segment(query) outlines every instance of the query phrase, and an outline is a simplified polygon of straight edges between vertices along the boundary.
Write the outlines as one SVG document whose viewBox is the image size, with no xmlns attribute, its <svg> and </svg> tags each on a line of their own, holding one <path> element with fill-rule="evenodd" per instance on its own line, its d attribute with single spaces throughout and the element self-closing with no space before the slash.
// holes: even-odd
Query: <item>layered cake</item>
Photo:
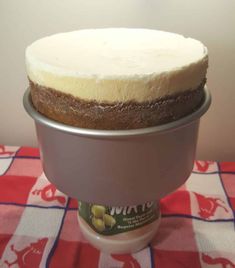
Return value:
<svg viewBox="0 0 235 268">
<path fill-rule="evenodd" d="M 108 29 L 91 29 L 57 34 L 40 39 L 29 46 L 26 51 L 26 63 L 33 105 L 39 112 L 47 117 L 65 124 L 83 128 L 100 129 L 131 129 L 148 127 L 173 121 L 193 112 L 203 103 L 204 94 L 203 90 L 206 80 L 206 73 L 208 65 L 208 55 L 206 47 L 199 41 L 176 34 L 154 30 L 143 29 L 110 28 Z"/>
</svg>

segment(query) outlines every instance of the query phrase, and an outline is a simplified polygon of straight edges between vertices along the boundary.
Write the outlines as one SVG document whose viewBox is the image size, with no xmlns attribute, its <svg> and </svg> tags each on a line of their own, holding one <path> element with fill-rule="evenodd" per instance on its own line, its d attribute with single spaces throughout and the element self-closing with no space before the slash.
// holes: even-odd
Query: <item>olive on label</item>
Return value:
<svg viewBox="0 0 235 268">
<path fill-rule="evenodd" d="M 93 205 L 91 208 L 91 211 L 94 217 L 99 218 L 103 218 L 104 214 L 105 214 L 105 210 L 106 210 L 104 206 L 97 205 Z"/>
<path fill-rule="evenodd" d="M 92 219 L 92 223 L 93 225 L 96 229 L 97 230 L 100 232 L 101 232 L 105 230 L 105 224 L 103 220 L 98 218 L 93 217 Z"/>
<path fill-rule="evenodd" d="M 106 226 L 112 227 L 116 224 L 116 220 L 111 216 L 107 214 L 105 214 L 103 219 Z"/>
</svg>

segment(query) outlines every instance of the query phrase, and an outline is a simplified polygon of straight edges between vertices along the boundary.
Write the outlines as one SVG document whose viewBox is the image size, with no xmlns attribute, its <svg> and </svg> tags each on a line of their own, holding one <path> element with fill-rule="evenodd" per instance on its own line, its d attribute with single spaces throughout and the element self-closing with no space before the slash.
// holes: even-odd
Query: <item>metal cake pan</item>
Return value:
<svg viewBox="0 0 235 268">
<path fill-rule="evenodd" d="M 86 129 L 69 126 L 49 119 L 36 111 L 32 103 L 29 88 L 25 92 L 23 100 L 24 106 L 29 115 L 34 118 L 43 167 L 46 176 L 59 190 L 76 199 L 91 203 L 120 206 L 139 204 L 152 200 L 157 200 L 175 190 L 185 182 L 192 171 L 196 148 L 200 118 L 209 108 L 211 101 L 211 95 L 205 86 L 204 91 L 205 95 L 204 102 L 196 111 L 178 120 L 165 124 L 147 128 L 127 130 L 100 130 Z"/>
</svg>

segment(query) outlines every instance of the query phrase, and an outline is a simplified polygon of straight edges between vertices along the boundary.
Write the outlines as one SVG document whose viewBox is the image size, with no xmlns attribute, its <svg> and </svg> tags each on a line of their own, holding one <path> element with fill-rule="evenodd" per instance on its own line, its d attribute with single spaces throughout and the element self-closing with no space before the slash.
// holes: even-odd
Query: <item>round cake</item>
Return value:
<svg viewBox="0 0 235 268">
<path fill-rule="evenodd" d="M 154 126 L 176 120 L 193 112 L 200 106 L 204 98 L 204 88 L 208 63 L 208 57 L 207 48 L 200 42 L 191 38 L 186 38 L 181 35 L 161 31 L 145 29 L 109 28 L 105 29 L 89 29 L 57 34 L 37 40 L 26 48 L 26 64 L 33 105 L 39 112 L 49 118 L 65 124 L 83 128 L 98 129 L 133 129 Z"/>
</svg>

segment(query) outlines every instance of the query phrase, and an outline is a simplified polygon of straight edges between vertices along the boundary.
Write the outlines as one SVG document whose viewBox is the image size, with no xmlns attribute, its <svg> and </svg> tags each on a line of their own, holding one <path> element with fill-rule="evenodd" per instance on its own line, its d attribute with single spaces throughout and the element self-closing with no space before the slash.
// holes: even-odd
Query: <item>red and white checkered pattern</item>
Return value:
<svg viewBox="0 0 235 268">
<path fill-rule="evenodd" d="M 22 147 L 0 146 L 0 268 L 28 267 L 33 268 L 40 267 L 65 268 L 119 268 L 144 268 L 159 267 L 167 268 L 190 267 L 194 268 L 203 267 L 214 268 L 219 267 L 226 268 L 230 267 L 235 268 L 235 163 L 218 163 L 210 161 L 196 161 L 193 173 L 185 184 L 176 191 L 161 200 L 162 221 L 158 232 L 151 245 L 136 254 L 112 255 L 100 252 L 89 244 L 81 234 L 77 220 L 77 201 L 67 197 L 48 182 L 42 170 L 38 149 Z"/>
</svg>

